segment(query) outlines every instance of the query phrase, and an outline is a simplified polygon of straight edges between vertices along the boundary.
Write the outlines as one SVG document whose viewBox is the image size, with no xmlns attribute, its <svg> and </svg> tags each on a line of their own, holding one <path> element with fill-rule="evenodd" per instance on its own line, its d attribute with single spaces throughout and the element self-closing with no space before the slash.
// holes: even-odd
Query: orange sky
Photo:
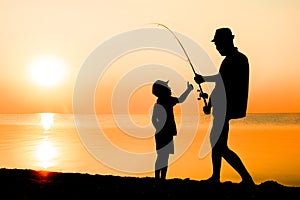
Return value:
<svg viewBox="0 0 300 200">
<path fill-rule="evenodd" d="M 286 1 L 282 0 L 246 1 L 234 0 L 218 1 L 214 0 L 210 1 L 198 0 L 178 1 L 170 0 L 162 1 L 158 0 L 144 1 L 133 0 L 89 1 L 73 1 L 65 0 L 46 3 L 42 1 L 32 0 L 30 1 L 9 1 L 1 2 L 0 13 L 1 28 L 0 47 L 1 58 L 0 63 L 1 82 L 0 89 L 1 93 L 0 108 L 0 113 L 56 112 L 72 113 L 72 95 L 75 81 L 82 64 L 93 50 L 101 43 L 117 34 L 141 27 L 150 22 L 159 22 L 165 24 L 174 30 L 183 34 L 195 41 L 206 51 L 215 65 L 219 66 L 222 59 L 211 42 L 215 29 L 224 26 L 231 27 L 235 36 L 235 45 L 248 56 L 251 68 L 249 107 L 248 112 L 300 112 L 300 85 L 299 72 L 300 61 L 299 57 L 300 47 L 300 2 L 296 0 Z M 63 81 L 54 86 L 44 87 L 37 84 L 29 74 L 31 63 L 41 55 L 54 55 L 65 63 L 66 74 Z M 145 105 L 148 110 L 153 98 L 145 89 L 140 91 L 143 95 L 136 94 L 133 98 L 142 99 L 138 96 L 146 98 Z M 108 86 L 113 83 L 108 80 L 104 83 Z M 136 105 L 143 111 L 143 104 Z M 173 65 L 177 61 L 170 61 L 168 65 Z M 139 58 L 141 64 L 143 59 Z M 179 84 L 185 86 L 184 82 Z"/>
</svg>

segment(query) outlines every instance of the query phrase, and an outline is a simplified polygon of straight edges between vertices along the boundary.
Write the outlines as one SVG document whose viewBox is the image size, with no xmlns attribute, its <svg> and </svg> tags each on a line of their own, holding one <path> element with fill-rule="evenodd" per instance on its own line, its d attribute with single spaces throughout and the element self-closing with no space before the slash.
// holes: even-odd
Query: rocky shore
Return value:
<svg viewBox="0 0 300 200">
<path fill-rule="evenodd" d="M 96 175 L 76 173 L 66 173 L 58 172 L 38 171 L 27 169 L 10 169 L 0 168 L 1 199 L 47 200 L 58 199 L 71 200 L 108 199 L 163 199 L 245 199 L 296 199 L 300 197 L 300 187 L 290 187 L 282 185 L 274 181 L 267 181 L 253 187 L 248 187 L 237 183 L 227 182 L 215 185 L 209 184 L 201 181 L 186 179 L 171 179 L 163 181 L 158 181 L 151 177 L 145 177 L 141 178 L 133 177 L 126 177 L 107 175 Z"/>
</svg>

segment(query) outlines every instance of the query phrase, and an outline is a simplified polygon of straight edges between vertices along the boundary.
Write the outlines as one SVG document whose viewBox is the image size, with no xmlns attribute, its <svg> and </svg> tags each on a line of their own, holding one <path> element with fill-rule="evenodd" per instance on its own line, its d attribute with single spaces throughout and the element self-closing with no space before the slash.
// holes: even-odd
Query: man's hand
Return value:
<svg viewBox="0 0 300 200">
<path fill-rule="evenodd" d="M 211 113 L 212 106 L 211 101 L 211 99 L 209 99 L 208 104 L 205 106 L 203 108 L 204 113 L 207 115 Z"/>
<path fill-rule="evenodd" d="M 209 114 L 211 113 L 211 107 L 209 106 L 204 106 L 203 109 L 204 113 L 208 115 Z"/>
<path fill-rule="evenodd" d="M 196 74 L 195 75 L 194 79 L 197 84 L 201 84 L 201 83 L 205 82 L 205 81 L 202 75 Z"/>
</svg>

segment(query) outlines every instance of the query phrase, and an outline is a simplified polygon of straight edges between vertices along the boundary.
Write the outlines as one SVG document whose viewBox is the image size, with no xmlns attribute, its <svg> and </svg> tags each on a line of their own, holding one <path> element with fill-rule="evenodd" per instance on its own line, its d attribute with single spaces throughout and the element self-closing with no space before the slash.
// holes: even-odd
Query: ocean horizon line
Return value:
<svg viewBox="0 0 300 200">
<path fill-rule="evenodd" d="M 20 115 L 25 114 L 23 115 L 29 114 L 27 115 L 33 114 L 50 113 L 57 114 L 76 115 L 79 113 L 65 112 L 58 112 L 44 111 L 46 112 L 40 111 L 42 112 L 29 112 L 11 113 L 0 113 L 0 115 Z M 273 115 L 280 114 L 300 114 L 300 110 L 299 112 L 249 112 L 245 114 L 249 115 L 248 114 L 252 115 L 267 114 L 275 114 Z M 95 115 L 93 114 L 100 115 L 112 115 L 117 114 L 124 115 L 128 115 L 128 113 L 89 113 L 82 113 L 82 115 Z M 129 113 L 132 115 L 145 115 L 150 113 Z M 176 112 L 173 114 L 182 114 Z M 189 114 L 188 112 L 187 114 Z"/>
</svg>

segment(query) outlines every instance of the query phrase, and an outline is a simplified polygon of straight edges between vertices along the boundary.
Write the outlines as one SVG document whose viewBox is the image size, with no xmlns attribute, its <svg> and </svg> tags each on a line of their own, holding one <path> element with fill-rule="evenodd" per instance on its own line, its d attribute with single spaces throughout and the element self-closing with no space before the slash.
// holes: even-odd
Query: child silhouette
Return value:
<svg viewBox="0 0 300 200">
<path fill-rule="evenodd" d="M 174 147 L 173 136 L 177 135 L 176 123 L 175 122 L 173 108 L 177 103 L 181 103 L 185 101 L 185 100 L 189 94 L 193 89 L 193 85 L 187 82 L 187 87 L 186 89 L 179 98 L 171 96 L 171 89 L 168 85 L 169 80 L 165 82 L 161 80 L 154 81 L 152 88 L 152 93 L 157 97 L 157 101 L 154 106 L 153 110 L 152 119 L 152 123 L 156 130 L 155 135 L 155 141 L 156 145 L 157 157 L 155 164 L 155 178 L 160 179 L 166 179 L 166 177 L 168 166 L 169 155 L 174 153 Z"/>
</svg>

